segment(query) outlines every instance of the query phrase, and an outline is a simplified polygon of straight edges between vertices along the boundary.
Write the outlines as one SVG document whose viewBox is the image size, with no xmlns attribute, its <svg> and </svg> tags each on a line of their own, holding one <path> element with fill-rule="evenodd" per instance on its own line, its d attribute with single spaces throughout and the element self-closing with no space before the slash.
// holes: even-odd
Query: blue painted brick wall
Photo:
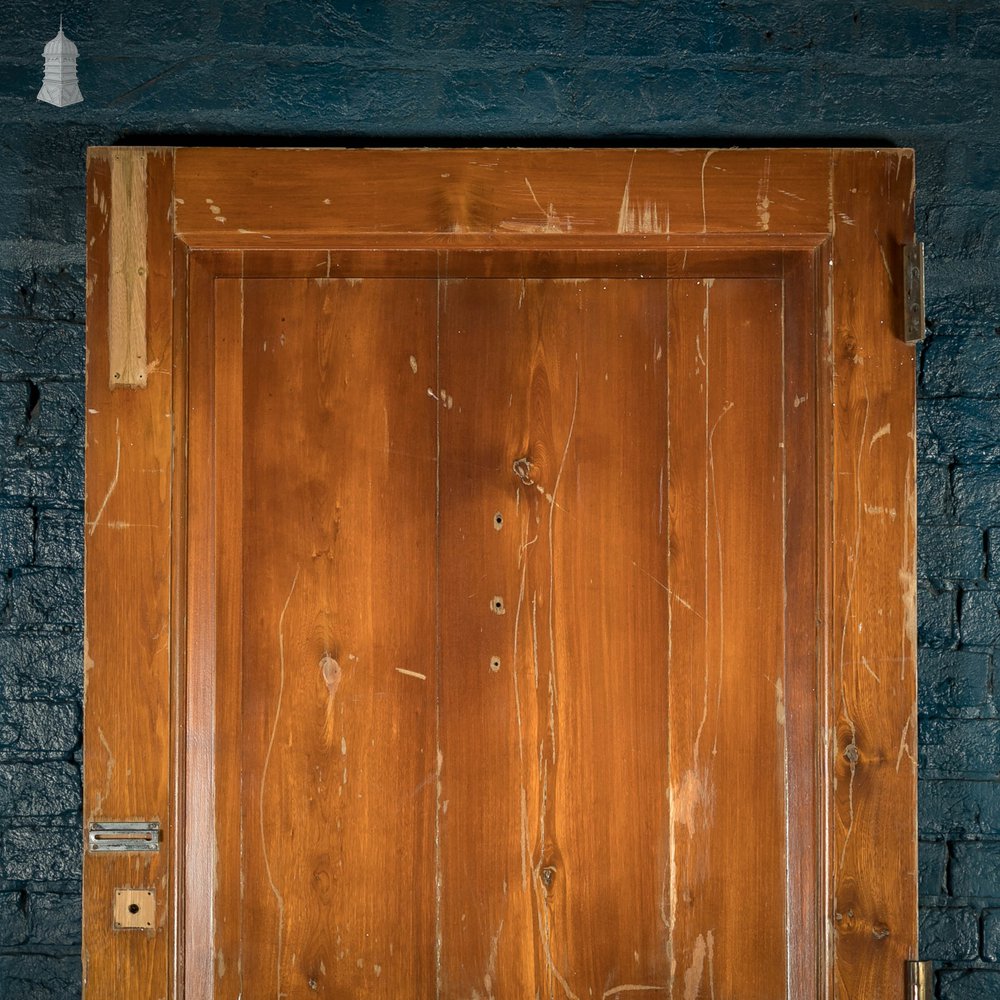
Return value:
<svg viewBox="0 0 1000 1000">
<path fill-rule="evenodd" d="M 89 144 L 251 136 L 255 142 L 406 143 L 894 144 L 916 147 L 918 170 L 918 229 L 928 245 L 928 340 L 919 351 L 919 434 L 921 714 L 920 871 L 923 949 L 938 962 L 941 1000 L 1000 998 L 1000 720 L 995 676 L 1000 614 L 1000 6 L 995 0 L 800 0 L 796 4 L 764 0 L 508 0 L 483 13 L 479 4 L 438 0 L 8 0 L 0 10 L 0 998 L 77 997 L 79 990 L 81 600 L 84 257 L 84 153 Z M 43 43 L 54 33 L 60 12 L 79 47 L 84 104 L 59 110 L 37 102 Z"/>
</svg>

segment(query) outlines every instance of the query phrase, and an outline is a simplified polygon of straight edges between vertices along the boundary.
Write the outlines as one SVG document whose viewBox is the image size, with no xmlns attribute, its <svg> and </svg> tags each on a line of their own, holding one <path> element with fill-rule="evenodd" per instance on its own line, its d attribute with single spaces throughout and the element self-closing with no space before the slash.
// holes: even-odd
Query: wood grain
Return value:
<svg viewBox="0 0 1000 1000">
<path fill-rule="evenodd" d="M 780 282 L 708 281 L 674 283 L 671 301 L 669 342 L 670 402 L 667 480 L 670 503 L 670 545 L 667 584 L 672 595 L 669 645 L 670 677 L 671 822 L 669 920 L 673 930 L 673 990 L 686 996 L 787 996 L 786 941 L 785 671 L 784 480 L 784 380 Z"/>
<path fill-rule="evenodd" d="M 834 885 L 835 995 L 844 998 L 889 996 L 901 990 L 903 961 L 916 957 L 916 864 L 915 385 L 913 348 L 902 342 L 901 245 L 913 239 L 913 175 L 911 158 L 843 152 L 836 155 L 832 186 L 836 227 L 832 240 L 831 303 L 833 373 L 832 468 L 833 500 L 831 655 L 833 675 L 834 778 L 831 870 Z"/>
<path fill-rule="evenodd" d="M 665 553 L 665 535 L 658 534 L 663 502 L 660 453 L 666 436 L 665 281 L 450 280 L 441 296 L 441 412 L 441 791 L 442 995 L 597 996 L 625 987 L 665 988 L 667 933 L 659 918 L 660 876 L 665 864 L 667 759 L 666 596 L 656 555 Z"/>
<path fill-rule="evenodd" d="M 634 244 L 674 235 L 693 237 L 727 234 L 750 238 L 780 234 L 783 240 L 828 232 L 827 188 L 830 150 L 499 149 L 487 150 L 189 149 L 177 150 L 177 229 L 193 245 L 260 245 L 262 236 L 272 240 L 294 236 L 393 238 L 408 235 L 449 241 L 472 237 L 510 243 L 525 240 L 560 246 L 610 237 L 609 245 Z"/>
<path fill-rule="evenodd" d="M 86 425 L 84 731 L 87 760 L 83 821 L 158 821 L 168 835 L 172 823 L 171 776 L 171 452 L 172 252 L 169 214 L 173 160 L 171 152 L 143 151 L 141 168 L 129 164 L 127 155 L 112 159 L 96 153 L 88 161 L 87 421 Z M 140 1000 L 156 1000 L 163 995 L 172 943 L 169 909 L 172 859 L 168 837 L 158 854 L 84 854 L 84 987 L 90 1000 L 118 997 L 123 970 L 127 970 L 130 995 Z M 113 168 L 145 176 L 145 184 L 132 190 L 128 214 L 145 216 L 141 254 L 149 269 L 144 294 L 132 303 L 141 309 L 151 355 L 156 361 L 143 392 L 112 392 L 108 377 L 111 310 L 109 243 L 116 213 Z M 114 888 L 154 889 L 158 895 L 154 931 L 113 931 Z"/>
<path fill-rule="evenodd" d="M 239 820 L 239 836 L 222 839 L 233 886 L 242 885 L 243 926 L 238 953 L 216 951 L 216 996 L 237 996 L 246 987 L 273 993 L 399 997 L 434 978 L 435 635 L 435 409 L 417 365 L 433 366 L 435 289 L 428 281 L 323 279 L 288 281 L 219 281 L 216 344 L 217 379 L 218 517 L 228 511 L 219 536 L 217 690 L 242 694 L 227 716 L 227 750 L 216 763 L 218 787 L 241 789 L 216 798 L 220 833 Z M 219 894 L 217 927 L 229 907 Z"/>
</svg>

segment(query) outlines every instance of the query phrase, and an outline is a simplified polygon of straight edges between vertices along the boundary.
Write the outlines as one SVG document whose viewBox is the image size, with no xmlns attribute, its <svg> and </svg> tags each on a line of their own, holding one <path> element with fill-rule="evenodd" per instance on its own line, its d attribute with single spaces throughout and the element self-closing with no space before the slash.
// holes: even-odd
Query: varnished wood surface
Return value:
<svg viewBox="0 0 1000 1000">
<path fill-rule="evenodd" d="M 242 791 L 218 802 L 219 823 L 234 824 L 225 863 L 232 885 L 242 885 L 243 923 L 237 950 L 216 953 L 216 996 L 402 996 L 434 982 L 435 893 L 434 862 L 436 651 L 435 409 L 425 384 L 435 365 L 435 282 L 302 279 L 295 281 L 222 281 L 218 286 L 217 367 L 229 373 L 223 386 L 217 374 L 217 425 L 232 428 L 218 452 L 219 483 L 235 490 L 230 470 L 242 469 L 243 487 L 227 506 L 228 522 L 219 532 L 219 621 L 231 622 L 226 636 L 218 632 L 217 689 L 242 691 L 226 743 L 233 750 L 216 783 Z"/>
<path fill-rule="evenodd" d="M 88 164 L 88 321 L 85 529 L 84 743 L 87 755 L 83 811 L 84 825 L 97 821 L 154 820 L 169 833 L 173 814 L 171 790 L 171 656 L 172 352 L 173 290 L 171 228 L 172 154 L 152 152 L 143 162 L 143 190 L 133 190 L 130 211 L 143 212 L 141 253 L 148 266 L 141 306 L 146 364 L 141 373 L 145 388 L 138 390 L 111 389 L 110 219 L 114 219 L 112 165 L 106 157 L 92 155 Z M 84 854 L 84 987 L 90 1000 L 117 998 L 124 975 L 136 1000 L 154 1000 L 165 993 L 171 949 L 170 906 L 172 853 L 168 841 L 157 854 L 107 855 Z M 154 890 L 158 893 L 154 931 L 115 932 L 112 928 L 114 890 L 119 886 Z"/>
<path fill-rule="evenodd" d="M 673 599 L 670 606 L 670 799 L 672 810 L 670 913 L 673 930 L 674 987 L 685 996 L 787 996 L 786 912 L 786 826 L 785 625 L 782 617 L 790 584 L 784 573 L 785 478 L 784 377 L 780 283 L 708 281 L 676 283 L 672 297 L 669 335 L 670 405 L 666 480 L 670 511 L 669 586 Z M 810 947 L 801 927 L 787 927 L 794 948 Z"/>
<path fill-rule="evenodd" d="M 828 232 L 827 190 L 830 150 L 487 149 L 483 150 L 191 149 L 177 150 L 177 228 L 193 245 L 259 245 L 260 235 L 359 235 L 488 236 L 503 241 L 542 240 L 563 246 L 577 240 L 719 235 L 820 234 Z"/>
<path fill-rule="evenodd" d="M 595 996 L 625 986 L 665 989 L 670 934 L 660 918 L 667 852 L 667 596 L 665 591 L 666 483 L 661 477 L 666 435 L 666 281 L 527 281 L 450 280 L 441 287 L 440 384 L 448 399 L 441 412 L 441 912 L 442 996 Z"/>
<path fill-rule="evenodd" d="M 214 370 L 217 570 L 215 679 L 217 891 L 210 962 L 216 996 L 322 993 L 360 996 L 601 995 L 624 986 L 659 990 L 745 987 L 752 952 L 754 989 L 763 995 L 787 994 L 784 666 L 784 388 L 779 281 L 365 279 L 217 281 Z M 372 892 L 386 882 L 408 886 L 405 896 Z M 791 929 L 796 950 L 812 946 Z"/>
<path fill-rule="evenodd" d="M 89 186 L 86 818 L 162 818 L 167 834 L 161 855 L 85 858 L 86 996 L 191 997 L 340 996 L 615 996 L 642 986 L 678 996 L 880 997 L 895 994 L 916 944 L 912 350 L 900 345 L 900 243 L 912 237 L 912 153 L 904 150 L 502 150 L 480 151 L 196 150 L 162 151 L 148 150 L 147 388 L 108 393 L 108 156 L 92 151 Z M 403 643 L 430 666 L 392 668 L 396 689 L 367 674 L 357 703 L 341 699 L 341 743 L 327 735 L 331 676 L 347 695 L 343 658 L 326 658 L 338 607 L 368 636 L 370 657 L 395 663 Z M 302 341 L 340 345 L 310 369 L 303 354 L 286 370 L 245 354 L 246 323 L 271 326 L 293 306 Z M 106 889 L 150 882 L 159 891 L 156 934 L 112 933 Z M 376 611 L 397 599 L 412 620 L 432 610 L 432 631 L 394 620 L 375 636 Z M 361 516 L 332 528 L 319 500 L 320 480 Z M 331 535 L 327 570 L 294 575 L 311 538 Z M 358 801 L 317 793 L 346 755 Z M 652 464 L 664 462 L 663 517 L 648 534 Z M 494 459 L 517 443 L 541 460 L 517 477 Z M 630 382 L 634 367 L 662 320 L 665 356 Z M 378 752 L 383 717 L 389 746 L 423 749 L 391 760 Z M 287 495 L 306 496 L 285 519 L 267 516 Z M 327 437 L 301 438 L 318 406 Z M 379 453 L 368 443 L 391 438 L 420 444 Z M 396 343 L 433 344 L 431 365 Z M 609 331 L 628 326 L 633 335 L 608 352 Z M 106 664 L 120 652 L 133 667 L 113 677 Z M 139 527 L 165 524 L 166 535 L 141 541 Z M 417 556 L 389 549 L 401 537 Z"/>
<path fill-rule="evenodd" d="M 913 240 L 913 163 L 880 156 L 837 153 L 833 192 L 836 226 L 832 242 L 831 300 L 833 385 L 832 451 L 833 471 L 832 607 L 829 636 L 832 665 L 833 797 L 831 875 L 834 892 L 833 912 L 835 995 L 839 998 L 890 996 L 899 993 L 902 961 L 917 957 L 915 506 L 915 386 L 913 349 L 901 341 L 901 243 Z"/>
</svg>

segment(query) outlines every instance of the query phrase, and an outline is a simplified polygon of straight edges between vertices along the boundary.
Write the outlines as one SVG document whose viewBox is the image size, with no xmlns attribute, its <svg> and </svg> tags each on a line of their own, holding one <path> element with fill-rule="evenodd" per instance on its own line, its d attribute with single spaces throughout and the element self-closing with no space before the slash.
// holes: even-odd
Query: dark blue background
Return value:
<svg viewBox="0 0 1000 1000">
<path fill-rule="evenodd" d="M 928 242 L 928 340 L 919 350 L 921 875 L 923 955 L 940 963 L 939 992 L 947 1000 L 1000 997 L 1000 712 L 994 688 L 994 654 L 1000 639 L 1000 203 L 1000 4 L 995 0 L 804 0 L 780 2 L 609 0 L 602 2 L 310 2 L 306 0 L 128 0 L 6 1 L 0 9 L 0 999 L 78 996 L 79 988 L 81 599 L 84 306 L 84 164 L 87 145 L 116 143 L 442 144 L 901 145 L 917 149 L 919 236 Z M 79 48 L 82 104 L 61 110 L 38 102 L 43 45 L 55 32 L 60 14 Z"/>
</svg>

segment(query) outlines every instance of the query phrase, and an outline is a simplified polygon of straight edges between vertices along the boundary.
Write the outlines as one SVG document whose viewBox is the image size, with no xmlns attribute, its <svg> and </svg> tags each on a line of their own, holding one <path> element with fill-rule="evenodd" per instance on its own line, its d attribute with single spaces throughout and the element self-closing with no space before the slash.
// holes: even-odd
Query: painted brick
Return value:
<svg viewBox="0 0 1000 1000">
<path fill-rule="evenodd" d="M 918 640 L 923 647 L 950 646 L 956 639 L 957 620 L 956 616 L 958 591 L 947 589 L 940 589 L 926 583 L 918 583 L 917 593 L 918 615 Z"/>
<path fill-rule="evenodd" d="M 934 285 L 934 272 L 927 276 L 930 283 L 926 305 L 926 318 L 934 332 L 935 338 L 942 336 L 969 337 L 989 336 L 995 334 L 1000 323 L 1000 288 L 990 282 L 978 287 L 957 289 L 946 285 L 936 292 Z"/>
<path fill-rule="evenodd" d="M 0 463 L 13 452 L 25 427 L 29 392 L 27 382 L 0 382 Z"/>
<path fill-rule="evenodd" d="M 939 835 L 953 837 L 1000 837 L 1000 783 L 992 781 L 952 780 L 936 780 L 926 779 L 920 781 L 918 800 L 919 810 L 919 827 L 922 835 Z"/>
<path fill-rule="evenodd" d="M 31 932 L 30 940 L 33 946 L 79 946 L 81 937 L 81 896 L 77 893 L 58 893 L 32 892 L 30 898 Z"/>
<path fill-rule="evenodd" d="M 39 512 L 36 548 L 36 563 L 41 566 L 58 567 L 82 567 L 83 550 L 83 514 L 79 511 L 55 510 L 47 510 Z"/>
<path fill-rule="evenodd" d="M 975 590 L 962 593 L 961 601 L 961 637 L 963 642 L 970 645 L 985 646 L 995 646 L 1000 643 L 1000 592 L 986 590 Z"/>
<path fill-rule="evenodd" d="M 43 320 L 0 320 L 0 375 L 24 378 L 40 379 L 55 376 L 78 376 L 84 365 L 85 336 L 84 327 Z"/>
<path fill-rule="evenodd" d="M 918 672 L 919 684 L 919 710 L 922 715 L 945 715 L 955 710 L 991 707 L 991 658 L 988 653 L 964 650 L 925 650 L 920 651 Z"/>
<path fill-rule="evenodd" d="M 986 577 L 992 581 L 1000 580 L 1000 528 L 992 527 L 986 533 L 987 562 Z"/>
<path fill-rule="evenodd" d="M 16 509 L 12 510 L 0 510 L 0 568 L 22 567 L 31 563 L 34 557 L 34 512 L 29 509 Z"/>
<path fill-rule="evenodd" d="M 62 633 L 32 629 L 13 634 L 0 634 L 0 703 L 12 700 L 42 700 L 69 701 L 78 700 L 82 692 L 82 635 L 77 629 Z"/>
<path fill-rule="evenodd" d="M 955 517 L 955 503 L 952 495 L 951 474 L 948 466 L 925 463 L 918 468 L 917 485 L 917 501 L 918 519 L 921 524 L 935 524 L 952 521 Z M 967 519 L 964 523 L 984 523 L 977 518 Z"/>
<path fill-rule="evenodd" d="M 0 878 L 18 881 L 44 882 L 75 881 L 80 880 L 82 868 L 82 830 L 76 826 L 66 827 L 20 827 L 6 830 L 0 837 Z"/>
<path fill-rule="evenodd" d="M 937 897 L 943 895 L 945 891 L 945 879 L 947 860 L 947 845 L 943 842 L 921 841 L 919 845 L 918 865 L 919 873 L 919 893 L 922 899 Z"/>
<path fill-rule="evenodd" d="M 72 569 L 61 569 L 32 568 L 16 572 L 10 581 L 8 599 L 0 611 L 0 628 L 19 628 L 23 626 L 60 623 L 73 624 L 82 621 L 82 571 Z"/>
<path fill-rule="evenodd" d="M 1000 337 L 963 338 L 943 337 L 930 338 L 925 350 L 921 388 L 925 394 L 935 396 L 1000 396 Z M 993 373 L 994 377 L 983 377 L 988 373 Z"/>
<path fill-rule="evenodd" d="M 995 209 L 995 204 L 953 203 L 939 201 L 918 211 L 918 230 L 933 247 L 943 249 L 953 256 L 974 256 L 982 254 L 1000 243 L 1000 214 Z M 977 389 L 982 392 L 983 384 Z"/>
<path fill-rule="evenodd" d="M 56 449 L 77 443 L 82 433 L 84 410 L 84 388 L 82 383 L 47 382 L 37 385 L 38 395 L 36 403 L 29 412 L 28 426 L 25 433 L 25 443 L 37 447 L 42 446 Z"/>
<path fill-rule="evenodd" d="M 1000 462 L 1000 436 L 996 433 L 1000 422 L 1000 400 L 956 398 L 951 399 L 923 399 L 918 402 L 918 455 L 931 461 L 988 462 Z"/>
<path fill-rule="evenodd" d="M 984 535 L 981 528 L 964 526 L 925 526 L 922 530 L 918 552 L 918 569 L 922 578 L 936 580 L 974 580 L 982 578 L 985 572 L 985 556 Z"/>
<path fill-rule="evenodd" d="M 919 764 L 927 776 L 982 778 L 996 778 L 1000 773 L 1000 720 L 952 720 L 930 719 L 922 723 L 919 730 Z"/>
<path fill-rule="evenodd" d="M 991 970 L 971 970 L 959 972 L 940 972 L 937 976 L 940 1000 L 996 1000 L 1000 995 L 1000 972 Z"/>
<path fill-rule="evenodd" d="M 0 315 L 51 321 L 82 326 L 85 318 L 83 307 L 85 299 L 85 267 L 78 265 L 47 271 L 31 268 L 20 270 L 0 270 Z M 85 146 L 95 138 L 88 130 L 80 135 Z M 79 161 L 75 161 L 71 168 L 73 175 L 79 177 Z"/>
<path fill-rule="evenodd" d="M 70 751 L 79 744 L 79 712 L 77 706 L 71 704 L 25 701 L 21 702 L 10 702 L 0 705 L 0 754 L 15 754 L 45 752 L 52 753 Z"/>
<path fill-rule="evenodd" d="M 53 505 L 79 506 L 82 500 L 83 482 L 83 449 L 79 449 L 47 452 L 43 449 L 29 455 L 15 456 L 15 460 L 5 466 L 5 455 L 0 445 L 0 502 L 10 505 L 23 502 Z M 0 417 L 0 434 L 2 434 L 2 417 Z"/>
<path fill-rule="evenodd" d="M 26 893 L 19 892 L 0 892 L 0 948 L 24 944 L 28 940 L 29 930 Z"/>
<path fill-rule="evenodd" d="M 982 955 L 985 960 L 993 962 L 1000 962 L 1000 910 L 988 910 L 983 914 L 982 949 Z"/>
<path fill-rule="evenodd" d="M 20 762 L 12 764 L 0 763 L 0 816 L 13 817 L 53 816 L 65 813 L 74 813 L 81 808 L 80 775 L 78 768 L 73 764 L 61 761 L 40 761 L 31 763 Z"/>
<path fill-rule="evenodd" d="M 950 891 L 954 896 L 980 898 L 1000 898 L 1000 841 L 980 841 L 978 842 L 958 842 L 953 845 L 949 874 Z"/>
<path fill-rule="evenodd" d="M 1000 524 L 1000 464 L 956 466 L 953 476 L 953 486 L 956 518 L 965 524 L 996 525 Z"/>
<path fill-rule="evenodd" d="M 975 959 L 979 953 L 979 917 L 977 911 L 958 907 L 937 907 L 923 909 L 920 915 L 919 934 L 921 959 L 950 963 Z"/>
<path fill-rule="evenodd" d="M 69 1000 L 81 996 L 81 977 L 82 969 L 79 957 L 73 957 L 42 954 L 0 955 L 0 982 L 6 992 L 0 995 L 5 1000 Z"/>
</svg>

